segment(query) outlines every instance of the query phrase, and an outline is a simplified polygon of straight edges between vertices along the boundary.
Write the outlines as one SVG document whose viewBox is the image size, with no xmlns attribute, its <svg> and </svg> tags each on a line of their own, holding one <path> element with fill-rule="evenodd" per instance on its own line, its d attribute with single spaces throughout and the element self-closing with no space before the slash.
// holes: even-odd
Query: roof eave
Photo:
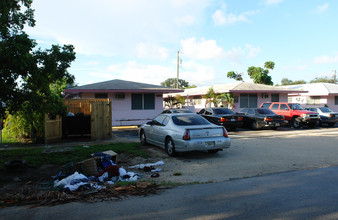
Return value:
<svg viewBox="0 0 338 220">
<path fill-rule="evenodd" d="M 308 93 L 308 91 L 303 91 L 287 90 L 283 91 L 285 90 L 229 90 L 229 92 L 236 93 L 288 93 L 286 94 L 291 93 Z"/>
<path fill-rule="evenodd" d="M 137 93 L 141 92 L 148 93 L 152 92 L 153 93 L 173 93 L 182 92 L 185 90 L 173 89 L 114 89 L 116 90 L 112 89 L 67 89 L 66 88 L 65 93 L 85 93 L 83 92 L 91 93 Z"/>
</svg>

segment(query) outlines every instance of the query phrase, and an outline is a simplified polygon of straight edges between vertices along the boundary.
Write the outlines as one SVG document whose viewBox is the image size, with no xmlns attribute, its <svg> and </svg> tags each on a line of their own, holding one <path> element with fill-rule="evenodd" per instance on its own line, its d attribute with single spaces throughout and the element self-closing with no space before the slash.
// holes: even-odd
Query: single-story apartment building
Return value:
<svg viewBox="0 0 338 220">
<path fill-rule="evenodd" d="M 291 93 L 296 93 L 300 94 L 308 92 L 300 89 L 287 88 L 276 86 L 271 86 L 267 85 L 257 84 L 246 82 L 236 82 L 228 84 L 219 84 L 211 86 L 206 86 L 188 89 L 185 89 L 184 92 L 174 93 L 169 93 L 163 96 L 166 97 L 179 95 L 187 99 L 186 106 L 194 106 L 196 112 L 207 106 L 206 105 L 206 98 L 203 97 L 209 90 L 212 87 L 215 93 L 219 94 L 226 93 L 231 93 L 234 98 L 234 106 L 232 110 L 236 112 L 243 108 L 248 107 L 254 108 L 259 107 L 261 103 L 266 102 L 288 102 L 288 95 Z M 210 106 L 213 104 L 209 103 L 208 105 Z"/>
<path fill-rule="evenodd" d="M 85 85 L 71 88 L 65 90 L 65 99 L 82 99 L 109 98 L 112 104 L 112 125 L 115 126 L 140 125 L 152 119 L 163 111 L 163 94 L 170 93 L 183 92 L 184 90 L 143 83 L 121 80 L 116 79 L 113 80 Z"/>
<path fill-rule="evenodd" d="M 305 90 L 309 92 L 307 93 L 290 93 L 289 96 L 289 102 L 299 103 L 300 104 L 304 107 L 324 106 L 328 106 L 331 109 L 336 112 L 338 112 L 338 86 L 337 84 L 329 83 L 313 83 L 309 84 L 302 84 L 296 85 L 282 86 L 285 88 L 292 89 L 296 89 Z"/>
</svg>

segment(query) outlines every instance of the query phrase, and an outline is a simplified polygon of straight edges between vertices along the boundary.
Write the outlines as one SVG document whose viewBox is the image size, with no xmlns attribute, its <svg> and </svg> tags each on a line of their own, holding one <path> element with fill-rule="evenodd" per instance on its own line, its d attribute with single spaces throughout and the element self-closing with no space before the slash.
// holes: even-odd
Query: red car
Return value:
<svg viewBox="0 0 338 220">
<path fill-rule="evenodd" d="M 316 125 L 320 119 L 320 117 L 318 113 L 312 111 L 304 110 L 299 104 L 283 102 L 270 102 L 266 103 L 262 103 L 260 107 L 260 108 L 264 108 L 269 109 L 275 113 L 279 115 L 283 115 L 285 119 L 286 120 L 295 128 L 299 128 L 303 126 L 304 125 L 306 125 L 312 128 L 316 126 Z"/>
</svg>

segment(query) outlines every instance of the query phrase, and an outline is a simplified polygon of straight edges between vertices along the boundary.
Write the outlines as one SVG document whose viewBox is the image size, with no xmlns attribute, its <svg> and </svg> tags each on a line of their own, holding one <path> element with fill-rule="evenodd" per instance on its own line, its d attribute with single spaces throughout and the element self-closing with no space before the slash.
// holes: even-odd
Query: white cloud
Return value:
<svg viewBox="0 0 338 220">
<path fill-rule="evenodd" d="M 99 64 L 99 62 L 97 61 L 90 61 L 86 63 L 84 63 L 84 65 L 91 66 L 95 66 Z"/>
<path fill-rule="evenodd" d="M 281 69 L 282 69 L 289 72 L 303 71 L 308 69 L 308 66 L 305 64 L 297 66 L 282 66 Z"/>
<path fill-rule="evenodd" d="M 124 80 L 131 80 L 131 81 L 155 84 L 159 85 L 160 83 L 164 81 L 168 78 L 176 77 L 176 70 L 175 65 L 171 68 L 160 65 L 146 65 L 140 64 L 134 61 L 131 61 L 124 64 L 112 65 L 107 68 L 107 74 L 102 74 L 101 76 L 106 78 L 102 80 L 112 79 L 116 79 L 116 78 Z"/>
<path fill-rule="evenodd" d="M 319 64 L 331 64 L 338 63 L 338 55 L 336 55 L 331 57 L 327 55 L 323 55 L 319 57 L 317 57 L 314 59 L 314 63 Z"/>
<path fill-rule="evenodd" d="M 139 43 L 137 47 L 137 53 L 138 57 L 143 58 L 149 58 L 163 60 L 163 61 L 167 59 L 168 57 L 168 49 L 155 45 L 151 45 L 143 43 Z"/>
<path fill-rule="evenodd" d="M 136 1 L 132 0 L 126 0 L 122 1 L 114 0 L 104 0 L 94 3 L 90 0 L 60 0 L 56 1 L 46 0 L 34 0 L 32 6 L 35 10 L 35 18 L 37 22 L 35 27 L 26 29 L 29 35 L 36 39 L 46 39 L 50 42 L 64 44 L 74 44 L 77 54 L 112 56 L 133 56 L 137 55 L 137 47 L 139 42 L 143 42 L 147 44 L 155 42 L 165 42 L 168 44 L 173 44 L 179 41 L 181 35 L 188 30 L 181 27 L 196 23 L 196 19 L 203 19 L 205 15 L 205 10 L 211 3 L 206 0 L 191 0 L 183 1 L 179 0 L 165 1 L 141 0 Z M 193 3 L 194 7 L 190 7 Z"/>
<path fill-rule="evenodd" d="M 278 4 L 282 2 L 284 0 L 266 0 L 266 4 L 270 5 L 274 4 Z"/>
<path fill-rule="evenodd" d="M 236 15 L 232 13 L 227 13 L 227 5 L 225 4 L 223 4 L 221 8 L 221 9 L 216 10 L 214 14 L 212 14 L 212 18 L 216 26 L 226 25 L 233 24 L 239 22 L 251 22 L 247 17 L 255 14 L 259 12 L 257 11 L 249 11 Z"/>
<path fill-rule="evenodd" d="M 190 15 L 185 15 L 187 16 L 179 17 L 174 18 L 175 23 L 179 26 L 185 26 L 194 24 L 196 20 L 194 16 Z"/>
<path fill-rule="evenodd" d="M 190 85 L 195 85 L 199 86 L 208 85 L 213 82 L 215 81 L 215 71 L 214 66 L 211 66 L 205 65 L 195 61 L 189 61 L 184 63 L 183 67 L 184 66 L 183 70 L 180 71 L 179 78 L 189 82 Z"/>
<path fill-rule="evenodd" d="M 318 6 L 317 5 L 316 12 L 318 13 L 322 13 L 326 11 L 328 8 L 329 6 L 330 5 L 326 3 L 326 4 Z"/>
<path fill-rule="evenodd" d="M 191 39 L 182 40 L 181 42 L 182 48 L 182 52 L 185 54 L 183 55 L 193 59 L 205 60 L 210 59 L 219 59 L 225 56 L 224 50 L 219 46 L 218 46 L 216 41 L 214 40 L 205 40 L 203 37 L 199 43 L 196 39 L 197 38 L 189 38 Z"/>
<path fill-rule="evenodd" d="M 203 60 L 209 60 L 213 59 L 218 60 L 225 58 L 237 63 L 240 63 L 243 59 L 256 57 L 261 51 L 260 47 L 255 47 L 247 43 L 244 47 L 238 46 L 240 47 L 232 47 L 230 50 L 226 51 L 221 47 L 217 43 L 215 40 L 207 40 L 203 38 L 199 41 L 196 40 L 196 38 L 190 38 L 182 41 L 181 42 L 182 47 L 182 51 L 185 57 L 192 59 Z"/>
</svg>

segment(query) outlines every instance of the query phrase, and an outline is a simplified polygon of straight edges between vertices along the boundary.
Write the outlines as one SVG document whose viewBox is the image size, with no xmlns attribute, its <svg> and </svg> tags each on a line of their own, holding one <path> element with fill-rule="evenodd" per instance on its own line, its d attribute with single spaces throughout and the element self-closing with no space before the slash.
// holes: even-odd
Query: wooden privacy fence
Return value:
<svg viewBox="0 0 338 220">
<path fill-rule="evenodd" d="M 75 114 L 80 112 L 86 115 L 90 115 L 91 125 L 91 140 L 95 140 L 106 139 L 112 138 L 112 110 L 111 103 L 109 99 L 70 99 L 68 100 L 63 100 L 65 105 L 67 106 L 67 110 Z M 47 115 L 45 117 L 45 143 L 48 143 L 58 141 L 62 139 L 62 119 L 60 115 L 54 120 L 49 119 Z"/>
<path fill-rule="evenodd" d="M 108 99 L 108 101 L 92 102 L 90 103 L 91 119 L 91 138 L 92 140 L 101 139 L 107 139 L 112 138 L 112 116 L 111 103 Z"/>
<path fill-rule="evenodd" d="M 45 117 L 44 122 L 45 120 L 44 127 L 45 138 L 44 140 L 46 144 L 52 142 L 60 141 L 62 138 L 62 119 L 60 115 L 57 115 L 55 119 L 50 119 L 48 116 L 48 114 L 45 114 Z"/>
</svg>

